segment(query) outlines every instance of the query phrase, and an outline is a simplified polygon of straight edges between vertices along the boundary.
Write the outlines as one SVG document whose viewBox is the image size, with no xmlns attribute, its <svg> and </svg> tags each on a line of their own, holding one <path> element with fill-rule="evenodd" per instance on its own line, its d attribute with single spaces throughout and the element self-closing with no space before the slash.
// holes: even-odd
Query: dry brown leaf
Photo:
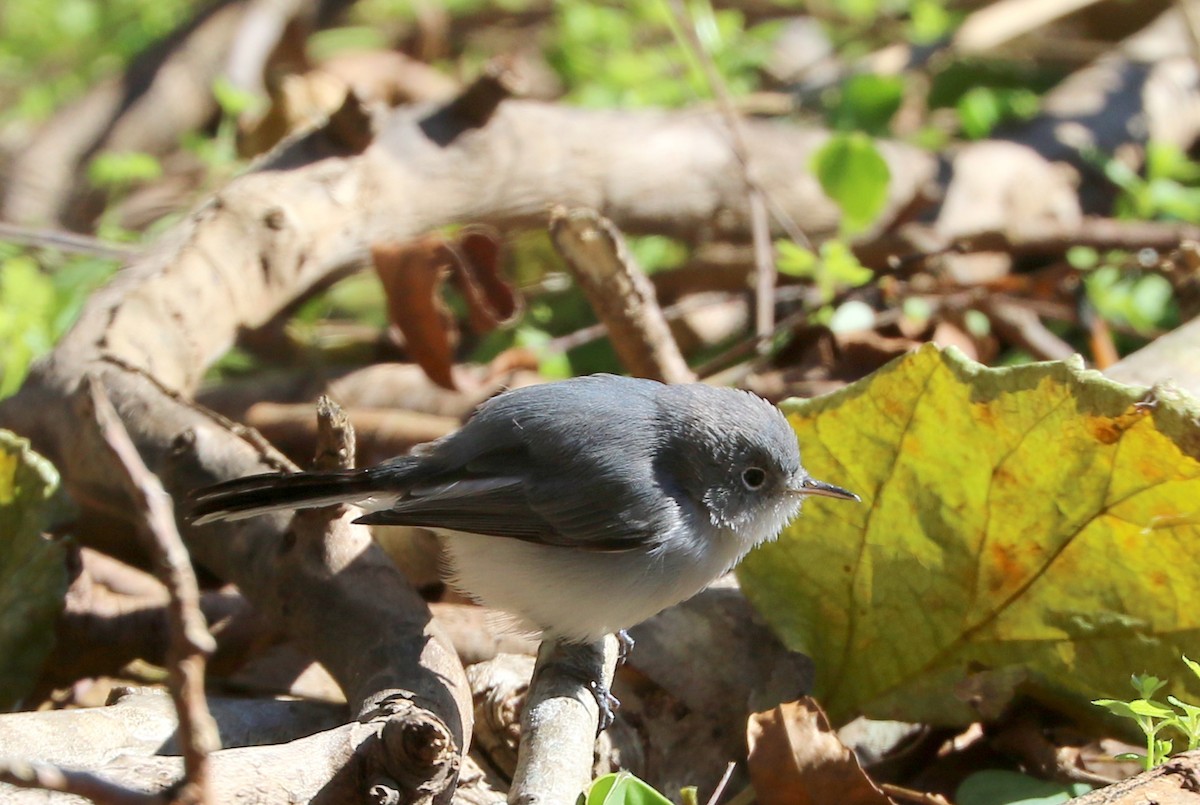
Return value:
<svg viewBox="0 0 1200 805">
<path fill-rule="evenodd" d="M 469 324 L 474 332 L 483 334 L 510 320 L 520 311 L 520 300 L 515 290 L 501 275 L 502 254 L 500 237 L 491 231 L 477 226 L 464 230 L 452 241 L 436 233 L 407 243 L 376 246 L 371 254 L 387 298 L 389 318 L 404 336 L 409 354 L 435 383 L 449 389 L 456 389 L 452 371 L 455 349 L 459 339 L 459 326 L 442 298 L 442 287 L 449 276 L 466 302 Z"/>
<path fill-rule="evenodd" d="M 376 246 L 372 250 L 372 258 L 385 292 L 390 321 L 404 334 L 408 353 L 435 383 L 448 389 L 456 389 L 452 374 L 454 350 L 458 340 L 458 329 L 453 317 L 441 297 L 441 288 L 448 270 L 457 262 L 441 235 L 431 235 L 408 243 Z"/>
<path fill-rule="evenodd" d="M 516 316 L 520 309 L 520 300 L 515 291 L 501 276 L 502 257 L 501 240 L 494 231 L 481 227 L 468 227 L 461 232 L 450 247 L 456 259 L 452 276 L 456 286 L 465 299 L 468 309 L 468 320 L 473 331 L 480 334 L 488 332 Z"/>
<path fill-rule="evenodd" d="M 895 805 L 868 777 L 851 750 L 844 746 L 833 732 L 825 714 L 810 696 L 798 701 L 782 704 L 769 711 L 753 714 L 748 722 L 749 772 L 759 805 Z"/>
</svg>

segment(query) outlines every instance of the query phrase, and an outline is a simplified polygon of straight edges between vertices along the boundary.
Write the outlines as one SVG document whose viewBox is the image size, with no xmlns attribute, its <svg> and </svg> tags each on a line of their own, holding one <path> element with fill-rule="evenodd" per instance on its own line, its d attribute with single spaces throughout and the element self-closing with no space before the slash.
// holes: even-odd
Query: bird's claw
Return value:
<svg viewBox="0 0 1200 805">
<path fill-rule="evenodd" d="M 618 643 L 618 650 L 617 661 L 618 665 L 623 665 L 628 662 L 631 653 L 636 643 L 634 639 L 625 629 L 621 629 L 616 632 L 616 636 Z"/>
<path fill-rule="evenodd" d="M 620 702 L 607 687 L 597 680 L 589 680 L 587 686 L 598 704 L 599 714 L 597 732 L 597 736 L 611 726 L 615 720 L 615 712 L 620 706 Z"/>
</svg>

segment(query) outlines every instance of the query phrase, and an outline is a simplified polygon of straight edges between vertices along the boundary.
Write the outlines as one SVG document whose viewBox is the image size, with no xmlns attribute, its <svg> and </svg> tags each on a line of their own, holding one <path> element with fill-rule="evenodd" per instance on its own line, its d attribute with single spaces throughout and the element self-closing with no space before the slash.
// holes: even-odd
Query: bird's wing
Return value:
<svg viewBox="0 0 1200 805">
<path fill-rule="evenodd" d="M 628 378 L 591 377 L 506 392 L 483 405 L 462 430 L 426 448 L 419 459 L 419 480 L 408 463 L 379 469 L 380 473 L 396 472 L 396 484 L 381 477 L 381 486 L 404 490 L 394 505 L 361 518 L 365 523 L 419 525 L 598 551 L 627 550 L 653 543 L 669 530 L 678 514 L 663 489 L 664 479 L 656 468 L 656 408 L 653 396 L 662 385 Z"/>
<path fill-rule="evenodd" d="M 357 522 L 375 525 L 407 525 L 446 529 L 524 540 L 529 542 L 599 551 L 618 551 L 647 546 L 666 530 L 669 513 L 642 489 L 633 488 L 627 478 L 608 479 L 586 467 L 565 468 L 545 465 L 526 450 L 517 455 L 482 455 L 463 469 L 409 488 L 406 494 L 389 507 L 363 516 Z"/>
</svg>

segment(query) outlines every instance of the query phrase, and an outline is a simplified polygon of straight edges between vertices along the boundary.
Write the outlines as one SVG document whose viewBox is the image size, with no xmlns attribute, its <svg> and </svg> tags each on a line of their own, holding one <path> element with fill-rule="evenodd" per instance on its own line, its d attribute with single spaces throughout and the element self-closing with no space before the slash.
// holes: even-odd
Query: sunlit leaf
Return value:
<svg viewBox="0 0 1200 805">
<path fill-rule="evenodd" d="M 927 346 L 834 395 L 783 404 L 800 440 L 805 465 L 815 477 L 845 486 L 863 497 L 861 506 L 814 498 L 778 541 L 752 553 L 739 570 L 744 590 L 790 647 L 810 653 L 817 665 L 816 693 L 837 723 L 859 713 L 900 720 L 964 723 L 976 718 L 976 707 L 1002 706 L 1016 684 L 1035 684 L 1082 701 L 1126 690 L 1130 672 L 1171 667 L 1200 639 L 1200 566 L 1189 560 L 1200 537 L 1200 406 L 1182 394 L 1160 391 L 1152 399 L 1068 361 L 989 370 L 956 352 Z M 1187 701 L 1199 698 L 1199 680 L 1173 678 L 1169 690 Z"/>
<path fill-rule="evenodd" d="M 7 431 L 0 431 L 0 707 L 12 707 L 33 688 L 42 665 L 54 642 L 54 626 L 61 608 L 66 585 L 66 570 L 62 546 L 42 537 L 47 502 L 58 483 L 58 474 L 45 459 L 30 450 L 28 442 Z"/>
<path fill-rule="evenodd" d="M 628 772 L 618 772 L 598 777 L 589 789 L 584 800 L 585 805 L 671 805 L 670 801 L 647 784 Z"/>
<path fill-rule="evenodd" d="M 850 233 L 858 232 L 867 228 L 882 210 L 887 199 L 890 176 L 890 169 L 870 138 L 860 133 L 834 135 L 812 155 L 810 166 L 820 183 L 825 194 L 837 203 L 843 214 L 843 228 Z"/>
<path fill-rule="evenodd" d="M 904 93 L 904 81 L 900 77 L 869 74 L 859 74 L 848 79 L 842 88 L 840 97 L 831 114 L 831 122 L 835 128 L 845 131 L 862 131 L 874 135 L 881 135 L 887 132 L 890 121 L 900 107 Z"/>
</svg>

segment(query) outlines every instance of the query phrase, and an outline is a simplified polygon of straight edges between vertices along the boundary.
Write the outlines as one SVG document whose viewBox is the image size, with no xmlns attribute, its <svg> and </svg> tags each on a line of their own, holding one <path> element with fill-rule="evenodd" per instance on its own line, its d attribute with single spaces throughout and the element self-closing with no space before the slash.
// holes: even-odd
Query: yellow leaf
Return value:
<svg viewBox="0 0 1200 805">
<path fill-rule="evenodd" d="M 63 605 L 67 576 L 63 545 L 44 538 L 41 533 L 51 496 L 58 483 L 58 474 L 48 461 L 31 450 L 28 442 L 7 431 L 0 430 L 0 708 L 6 709 L 17 703 L 33 688 L 46 656 L 53 646 L 55 635 L 54 627 Z"/>
<path fill-rule="evenodd" d="M 816 693 L 836 724 L 858 713 L 917 721 L 961 723 L 1004 706 L 1016 685 L 1033 683 L 1054 694 L 1087 699 L 1124 692 L 1129 673 L 1171 668 L 1200 638 L 1200 433 L 1195 402 L 1179 394 L 1120 386 L 1069 361 L 990 370 L 956 352 L 928 346 L 829 397 L 783 404 L 802 444 L 804 465 L 817 478 L 830 478 L 863 496 L 862 506 L 830 505 L 812 499 L 779 541 L 751 554 L 739 572 L 744 590 L 789 645 L 812 656 L 817 666 Z M 1186 699 L 1200 695 L 1198 680 L 1179 679 L 1171 690 Z"/>
</svg>

